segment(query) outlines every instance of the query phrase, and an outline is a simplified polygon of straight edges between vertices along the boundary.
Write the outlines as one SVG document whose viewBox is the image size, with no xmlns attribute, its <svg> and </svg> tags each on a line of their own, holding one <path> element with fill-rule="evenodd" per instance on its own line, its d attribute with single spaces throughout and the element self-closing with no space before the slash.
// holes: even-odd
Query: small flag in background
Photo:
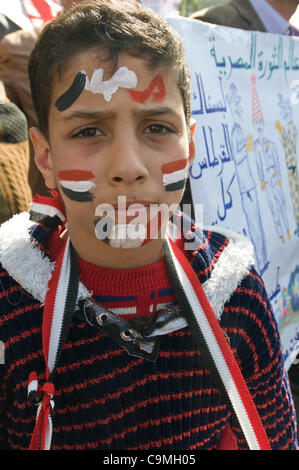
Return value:
<svg viewBox="0 0 299 470">
<path fill-rule="evenodd" d="M 62 7 L 58 0 L 0 0 L 0 12 L 20 27 L 21 29 L 28 30 L 41 27 L 46 23 L 53 20 L 62 9 Z"/>
<path fill-rule="evenodd" d="M 62 8 L 58 1 L 59 0 L 22 0 L 25 10 L 32 24 L 35 28 L 41 27 L 45 23 L 53 20 L 61 9 Z"/>
</svg>

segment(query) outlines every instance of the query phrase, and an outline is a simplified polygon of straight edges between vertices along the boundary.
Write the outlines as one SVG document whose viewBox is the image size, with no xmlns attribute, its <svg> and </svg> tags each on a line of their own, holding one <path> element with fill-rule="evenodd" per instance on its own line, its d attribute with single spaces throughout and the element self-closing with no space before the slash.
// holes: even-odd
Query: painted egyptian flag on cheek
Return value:
<svg viewBox="0 0 299 470">
<path fill-rule="evenodd" d="M 70 199 L 77 202 L 89 202 L 94 199 L 94 195 L 90 191 L 96 186 L 92 180 L 95 176 L 91 171 L 79 170 L 66 170 L 58 172 L 59 182 L 62 190 L 65 195 Z"/>
<path fill-rule="evenodd" d="M 187 178 L 187 174 L 188 158 L 182 159 L 166 163 L 162 165 L 163 184 L 167 192 L 177 191 L 178 190 L 183 189 Z"/>
</svg>

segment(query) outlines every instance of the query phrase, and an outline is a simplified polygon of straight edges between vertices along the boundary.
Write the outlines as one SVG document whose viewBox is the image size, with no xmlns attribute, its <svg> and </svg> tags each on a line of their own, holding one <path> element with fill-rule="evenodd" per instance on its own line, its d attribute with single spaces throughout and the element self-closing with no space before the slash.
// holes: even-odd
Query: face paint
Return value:
<svg viewBox="0 0 299 470">
<path fill-rule="evenodd" d="M 111 78 L 105 81 L 102 81 L 104 70 L 100 68 L 95 70 L 90 81 L 87 76 L 85 89 L 93 93 L 103 94 L 105 100 L 108 102 L 111 100 L 113 94 L 120 88 L 128 88 L 126 89 L 136 88 L 137 84 L 137 77 L 135 73 L 126 67 L 120 67 L 113 75 Z"/>
<path fill-rule="evenodd" d="M 166 191 L 174 191 L 185 188 L 184 187 L 187 176 L 187 169 L 188 159 L 182 159 L 176 161 L 170 162 L 162 165 L 163 184 Z"/>
<path fill-rule="evenodd" d="M 95 94 L 103 94 L 104 98 L 108 103 L 111 100 L 112 96 L 120 87 L 129 89 L 137 87 L 137 77 L 135 72 L 131 71 L 126 67 L 120 67 L 109 80 L 102 81 L 104 69 L 100 68 L 94 71 L 90 81 L 86 72 L 82 71 L 77 74 L 73 82 L 68 90 L 56 100 L 55 105 L 58 110 L 62 112 L 69 108 L 79 97 L 83 91 L 85 89 Z"/>
<path fill-rule="evenodd" d="M 161 75 L 159 75 L 153 79 L 150 84 L 148 88 L 143 91 L 129 90 L 128 90 L 130 95 L 133 100 L 139 103 L 143 103 L 148 100 L 150 96 L 152 96 L 152 100 L 156 102 L 161 102 L 164 100 L 166 93 L 165 87 L 163 79 Z"/>
<path fill-rule="evenodd" d="M 59 180 L 62 190 L 67 197 L 74 201 L 79 202 L 88 202 L 93 200 L 94 196 L 90 191 L 95 185 L 91 180 L 94 176 L 93 172 L 81 170 L 67 170 L 65 171 L 60 171 L 58 174 Z"/>
<path fill-rule="evenodd" d="M 149 214 L 145 206 L 138 204 L 133 204 L 128 207 L 125 214 L 116 210 L 110 204 L 102 204 L 97 207 L 95 214 L 101 220 L 95 220 L 95 235 L 100 240 L 114 248 L 124 249 L 137 248 L 145 245 L 153 239 L 157 239 L 160 231 L 162 220 L 162 216 L 159 210 L 159 206 L 151 206 Z M 115 215 L 118 214 L 118 220 L 115 224 Z M 124 222 L 128 217 L 131 222 Z M 117 209 L 123 209 L 120 205 Z"/>
<path fill-rule="evenodd" d="M 97 238 L 114 248 L 123 248 L 123 249 L 140 247 L 143 243 L 145 236 L 145 227 L 141 227 L 136 230 L 136 226 L 129 224 L 114 224 L 114 220 L 107 216 L 95 223 L 95 233 Z"/>
<path fill-rule="evenodd" d="M 108 215 L 97 221 L 95 221 L 95 233 L 97 238 L 102 241 L 106 244 L 110 243 L 111 236 L 114 224 L 114 220 Z"/>
<path fill-rule="evenodd" d="M 76 76 L 69 89 L 62 95 L 56 100 L 55 105 L 58 110 L 62 112 L 69 108 L 74 103 L 84 90 L 86 82 L 87 77 L 85 72 L 79 72 Z"/>
</svg>

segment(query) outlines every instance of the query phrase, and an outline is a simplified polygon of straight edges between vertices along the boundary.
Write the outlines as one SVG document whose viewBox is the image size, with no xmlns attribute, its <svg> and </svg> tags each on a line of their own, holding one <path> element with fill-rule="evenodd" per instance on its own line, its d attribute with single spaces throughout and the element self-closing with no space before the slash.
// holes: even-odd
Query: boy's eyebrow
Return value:
<svg viewBox="0 0 299 470">
<path fill-rule="evenodd" d="M 92 111 L 78 110 L 72 112 L 69 114 L 61 117 L 63 121 L 81 120 L 106 119 L 111 119 L 116 117 L 116 113 L 111 111 Z M 167 114 L 173 114 L 173 115 L 177 114 L 175 110 L 171 108 L 167 107 L 156 107 L 158 108 L 153 108 L 136 111 L 133 112 L 134 114 L 145 118 L 153 115 L 157 116 Z"/>
<path fill-rule="evenodd" d="M 159 107 L 157 108 L 152 108 L 146 109 L 139 111 L 134 112 L 134 114 L 135 114 L 145 117 L 152 115 L 158 115 L 171 114 L 175 115 L 178 114 L 173 108 L 167 107 Z"/>
<path fill-rule="evenodd" d="M 63 116 L 62 115 L 62 120 L 65 121 L 69 121 L 78 119 L 79 120 L 100 119 L 98 118 L 104 119 L 113 118 L 115 115 L 115 113 L 110 111 L 94 111 L 76 110 L 78 111 L 74 111 L 67 115 Z"/>
</svg>

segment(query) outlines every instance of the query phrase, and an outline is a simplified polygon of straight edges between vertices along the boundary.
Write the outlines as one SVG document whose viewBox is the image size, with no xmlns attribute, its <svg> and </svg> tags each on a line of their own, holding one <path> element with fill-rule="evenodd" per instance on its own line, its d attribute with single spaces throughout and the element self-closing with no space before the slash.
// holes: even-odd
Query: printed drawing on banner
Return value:
<svg viewBox="0 0 299 470">
<path fill-rule="evenodd" d="M 275 143 L 266 136 L 264 131 L 265 125 L 265 120 L 263 114 L 262 109 L 257 90 L 256 76 L 254 74 L 251 76 L 252 92 L 252 118 L 253 126 L 258 136 L 254 142 L 254 152 L 256 160 L 257 169 L 262 191 L 266 192 L 269 207 L 276 233 L 282 243 L 285 243 L 286 237 L 290 238 L 290 231 L 286 205 L 282 183 L 282 179 L 278 151 Z"/>
<path fill-rule="evenodd" d="M 232 82 L 229 87 L 229 91 L 226 98 L 232 116 L 233 122 L 231 137 L 232 154 L 235 165 L 242 207 L 247 223 L 248 234 L 253 244 L 254 248 L 258 271 L 262 275 L 269 265 L 264 232 L 256 184 L 251 167 L 250 160 L 250 155 L 253 145 L 253 140 L 251 136 L 246 134 L 244 130 L 244 123 L 243 118 L 244 114 L 241 102 L 242 100 L 239 94 L 236 84 Z"/>
<path fill-rule="evenodd" d="M 201 118 L 201 115 L 212 118 L 215 124 L 207 125 L 203 123 L 199 128 L 201 132 L 200 143 L 201 150 L 199 157 L 190 167 L 190 180 L 197 180 L 204 179 L 203 184 L 207 184 L 208 171 L 214 170 L 219 183 L 218 192 L 218 202 L 215 222 L 211 225 L 225 222 L 228 216 L 229 211 L 233 211 L 233 188 L 237 185 L 242 210 L 244 214 L 246 225 L 243 230 L 250 238 L 253 243 L 258 270 L 262 275 L 269 266 L 265 237 L 256 183 L 251 166 L 250 153 L 253 148 L 253 139 L 247 132 L 245 126 L 241 95 L 236 84 L 232 82 L 227 85 L 228 89 L 225 94 L 221 76 L 218 79 L 218 89 L 213 96 L 215 102 L 211 103 L 211 94 L 207 90 L 207 84 L 201 74 L 196 73 L 192 75 L 193 87 L 193 102 L 192 106 L 194 117 Z M 220 144 L 217 149 L 216 142 L 218 137 Z M 229 123 L 233 124 L 230 132 Z"/>
<path fill-rule="evenodd" d="M 297 162 L 297 128 L 294 121 L 291 103 L 289 97 L 285 97 L 280 93 L 278 93 L 278 102 L 282 123 L 278 119 L 275 124 L 276 130 L 278 131 L 285 158 L 285 161 L 288 173 L 288 178 L 290 194 L 292 203 L 296 226 L 295 234 L 299 237 L 299 180 Z"/>
<path fill-rule="evenodd" d="M 281 288 L 281 295 L 279 298 L 278 306 L 280 318 L 279 327 L 280 333 L 282 334 L 285 328 L 290 325 L 294 325 L 298 323 L 299 313 L 299 266 L 297 265 L 294 271 L 291 273 L 288 285 Z"/>
</svg>

